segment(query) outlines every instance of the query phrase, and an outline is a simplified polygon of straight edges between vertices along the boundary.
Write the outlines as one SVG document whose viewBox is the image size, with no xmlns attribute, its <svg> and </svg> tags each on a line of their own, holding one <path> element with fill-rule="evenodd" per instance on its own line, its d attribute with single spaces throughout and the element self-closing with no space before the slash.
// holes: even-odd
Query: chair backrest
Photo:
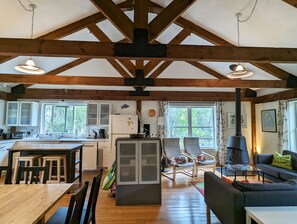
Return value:
<svg viewBox="0 0 297 224">
<path fill-rule="evenodd" d="M 80 223 L 80 221 L 82 214 L 84 203 L 88 187 L 89 182 L 87 180 L 84 185 L 76 194 L 72 195 L 70 200 L 69 205 L 67 212 L 65 223 L 70 224 L 75 224 Z"/>
<path fill-rule="evenodd" d="M 18 172 L 16 180 L 16 184 L 20 184 L 21 177 L 23 176 L 24 178 L 25 184 L 37 184 L 39 183 L 44 185 L 49 178 L 49 168 L 48 166 L 42 167 L 22 167 L 20 166 L 18 170 Z M 41 180 L 42 175 L 40 174 L 44 171 L 43 180 Z M 30 175 L 31 177 L 30 182 L 29 179 Z"/>
<path fill-rule="evenodd" d="M 96 205 L 98 197 L 100 186 L 102 175 L 103 169 L 100 169 L 100 170 L 97 176 L 93 178 L 93 180 L 90 194 L 89 198 L 86 212 L 84 218 L 83 223 L 86 224 L 90 223 L 92 219 L 93 221 L 95 218 Z"/>
<path fill-rule="evenodd" d="M 180 149 L 179 138 L 163 138 L 163 149 L 165 154 L 169 157 L 175 157 L 182 156 Z"/>
<path fill-rule="evenodd" d="M 8 166 L 0 166 L 0 178 L 1 180 L 2 171 L 6 171 L 5 185 L 6 184 L 8 184 L 8 176 L 9 178 L 8 170 Z"/>
<path fill-rule="evenodd" d="M 199 142 L 199 137 L 184 137 L 184 146 L 186 151 L 190 154 L 196 156 L 200 155 L 202 153 Z"/>
</svg>

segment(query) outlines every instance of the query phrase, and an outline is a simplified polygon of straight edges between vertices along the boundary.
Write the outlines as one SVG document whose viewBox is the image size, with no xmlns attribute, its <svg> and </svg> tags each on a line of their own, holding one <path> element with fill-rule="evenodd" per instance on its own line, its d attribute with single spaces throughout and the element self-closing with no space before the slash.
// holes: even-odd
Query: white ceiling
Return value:
<svg viewBox="0 0 297 224">
<path fill-rule="evenodd" d="M 258 0 L 254 13 L 248 21 L 240 24 L 240 46 L 282 47 L 297 48 L 297 9 L 281 0 Z M 241 11 L 243 20 L 248 16 L 254 4 L 254 0 L 198 0 L 181 16 L 230 42 L 237 46 L 236 18 L 235 14 Z M 31 3 L 37 4 L 34 27 L 34 37 L 37 37 L 98 12 L 97 8 L 88 0 L 21 0 L 26 7 Z M 31 13 L 24 10 L 18 0 L 1 0 L 0 15 L 0 38 L 30 38 Z M 119 73 L 104 59 L 93 59 L 60 74 L 61 75 L 76 76 L 120 77 Z M 163 78 L 198 78 L 215 79 L 214 77 L 184 62 L 174 62 L 158 77 Z M 76 59 L 74 58 L 63 58 L 33 57 L 36 64 L 48 72 Z M 112 41 L 117 42 L 125 37 L 107 20 L 97 24 Z M 17 57 L 0 65 L 0 73 L 19 74 L 13 67 L 26 61 L 27 57 Z M 63 38 L 63 40 L 75 40 L 98 41 L 86 28 Z M 254 76 L 246 79 L 265 80 L 277 80 L 277 78 L 249 64 L 244 64 L 247 69 L 254 71 Z M 168 43 L 182 28 L 173 24 L 156 39 L 162 43 Z M 230 63 L 222 62 L 200 62 L 223 75 L 230 73 L 229 67 Z M 128 87 L 76 86 L 59 86 L 55 85 L 54 88 L 94 89 L 132 90 Z M 191 33 L 181 44 L 202 45 L 211 45 L 210 43 Z M 209 88 L 156 88 L 152 87 L 146 89 L 153 90 L 209 91 Z M 297 64 L 273 64 L 278 67 L 297 76 Z M 172 0 L 151 0 L 165 8 Z M 51 85 L 34 85 L 29 88 L 53 88 Z M 125 12 L 132 20 L 134 12 Z M 233 87 L 219 90 L 222 91 L 234 91 Z M 155 17 L 154 13 L 149 15 L 150 20 Z M 262 94 L 273 90 L 262 90 Z M 123 1 L 113 1 L 118 3 Z M 12 86 L 16 84 L 6 84 Z"/>
</svg>

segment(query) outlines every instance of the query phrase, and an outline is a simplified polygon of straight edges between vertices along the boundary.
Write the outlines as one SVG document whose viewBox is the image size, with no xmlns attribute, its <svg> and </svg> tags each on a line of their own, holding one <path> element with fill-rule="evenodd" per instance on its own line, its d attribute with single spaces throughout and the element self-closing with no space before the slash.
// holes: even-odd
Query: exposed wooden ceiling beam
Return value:
<svg viewBox="0 0 297 224">
<path fill-rule="evenodd" d="M 84 85 L 90 85 L 121 86 L 125 86 L 123 78 L 100 77 L 80 76 L 58 76 L 44 75 L 40 76 L 32 75 L 1 74 L 0 74 L 0 82 L 14 83 L 33 84 L 51 84 Z M 279 80 L 229 80 L 196 79 L 155 79 L 154 87 L 205 87 L 214 88 L 218 87 L 220 88 L 224 87 L 226 88 L 230 87 L 239 88 L 287 88 L 287 81 Z"/>
<path fill-rule="evenodd" d="M 117 27 L 120 32 L 127 38 L 131 41 L 133 40 L 133 29 L 134 31 L 133 23 L 129 18 L 113 1 L 99 0 L 90 0 L 111 23 L 116 27 Z"/>
<path fill-rule="evenodd" d="M 154 40 L 171 24 L 188 8 L 197 0 L 174 0 L 165 8 L 150 22 L 149 27 L 150 32 L 149 33 L 149 42 L 151 42 Z"/>
<path fill-rule="evenodd" d="M 297 59 L 297 48 L 279 48 L 249 47 L 217 46 L 178 45 L 167 44 L 167 56 L 163 58 L 159 58 L 157 59 L 171 61 L 175 60 L 188 61 L 198 61 L 245 62 L 259 62 L 263 63 L 267 62 L 280 63 L 296 63 Z M 0 38 L 0 55 L 11 55 L 15 56 L 28 55 L 62 57 L 95 58 L 120 59 L 152 59 L 148 57 L 126 57 L 114 56 L 114 43 L 106 43 L 86 41 L 74 41 L 52 40 L 41 40 Z"/>
<path fill-rule="evenodd" d="M 297 89 L 293 89 L 289 90 L 276 93 L 266 95 L 262 96 L 256 98 L 254 102 L 256 103 L 254 104 L 265 103 L 276 101 L 282 100 L 295 99 L 297 98 Z"/>
<path fill-rule="evenodd" d="M 188 29 L 183 29 L 168 43 L 171 44 L 179 44 L 183 41 L 190 35 L 191 31 Z M 159 76 L 167 67 L 169 67 L 172 62 L 172 61 L 170 62 L 164 62 L 148 77 L 152 78 L 155 78 Z M 151 60 L 147 65 L 145 69 L 145 73 L 144 74 L 146 75 L 154 69 L 160 62 L 160 61 L 155 60 Z"/>
<path fill-rule="evenodd" d="M 74 90 L 68 89 L 67 91 L 60 89 L 26 89 L 25 94 L 5 94 L 5 97 L 10 100 L 15 99 L 69 99 L 92 100 L 139 100 L 170 101 L 180 101 L 184 100 L 191 101 L 216 101 L 220 100 L 225 101 L 234 101 L 234 92 L 193 92 L 161 91 L 152 91 L 150 96 L 141 97 L 129 96 L 129 91 L 97 90 Z M 250 98 L 245 98 L 243 95 L 241 99 L 243 101 L 250 101 Z M 0 92 L 0 98 L 2 96 Z"/>
<path fill-rule="evenodd" d="M 149 0 L 145 0 L 137 1 L 138 0 L 134 1 L 134 29 L 138 28 L 140 29 L 144 29 L 148 30 L 148 8 Z"/>
<path fill-rule="evenodd" d="M 198 62 L 194 61 L 188 61 L 188 63 L 197 68 L 215 77 L 219 79 L 228 79 L 227 77 L 217 72 L 202 64 Z"/>
<path fill-rule="evenodd" d="M 87 26 L 87 27 L 90 31 L 99 41 L 104 42 L 111 42 L 111 41 L 107 35 L 95 24 L 91 24 Z M 121 75 L 124 77 L 131 77 L 129 73 L 114 59 L 107 59 L 107 60 L 119 73 Z M 122 64 L 124 65 L 125 61 L 123 60 Z"/>
<path fill-rule="evenodd" d="M 97 23 L 106 19 L 104 15 L 100 12 L 84 18 L 80 20 L 74 22 L 43 35 L 36 38 L 37 39 L 59 39 L 76 32 L 85 28 L 88 24 Z M 118 4 L 118 7 L 123 11 L 131 10 L 132 8 L 132 4 L 130 0 L 128 0 Z M 5 62 L 14 58 L 13 56 L 0 56 L 0 64 Z"/>
<path fill-rule="evenodd" d="M 204 39 L 213 44 L 220 46 L 235 46 L 222 38 L 214 34 L 195 24 L 181 17 L 180 17 L 174 22 L 178 25 L 182 27 L 191 29 L 193 33 L 194 34 Z M 263 70 L 280 79 L 286 80 L 291 74 L 273 65 L 265 63 L 251 63 L 255 66 Z M 164 8 L 157 4 L 156 3 L 150 2 L 150 6 L 149 8 L 150 12 L 156 13 L 160 13 L 163 9 Z"/>
<path fill-rule="evenodd" d="M 171 44 L 179 44 L 189 36 L 191 32 L 189 29 L 183 29 L 168 43 Z M 146 75 L 150 73 L 157 65 L 161 63 L 161 61 L 159 60 L 150 60 L 146 65 L 144 69 L 144 75 Z M 156 74 L 154 74 L 155 77 L 159 76 Z M 165 71 L 166 67 L 164 66 L 163 66 Z M 162 71 L 162 70 L 158 70 L 160 71 L 159 75 Z M 169 66 L 171 63 L 167 65 Z"/>
<path fill-rule="evenodd" d="M 292 6 L 297 8 L 297 0 L 282 0 L 285 2 L 291 5 Z"/>
</svg>

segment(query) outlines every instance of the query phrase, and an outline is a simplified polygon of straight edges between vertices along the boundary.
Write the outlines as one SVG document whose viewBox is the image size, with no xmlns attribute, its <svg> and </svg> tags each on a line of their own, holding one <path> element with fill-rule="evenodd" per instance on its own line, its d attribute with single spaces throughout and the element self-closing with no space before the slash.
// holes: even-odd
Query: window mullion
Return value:
<svg viewBox="0 0 297 224">
<path fill-rule="evenodd" d="M 192 112 L 192 108 L 190 107 L 188 107 L 188 136 L 192 136 L 192 115 L 191 117 Z"/>
</svg>

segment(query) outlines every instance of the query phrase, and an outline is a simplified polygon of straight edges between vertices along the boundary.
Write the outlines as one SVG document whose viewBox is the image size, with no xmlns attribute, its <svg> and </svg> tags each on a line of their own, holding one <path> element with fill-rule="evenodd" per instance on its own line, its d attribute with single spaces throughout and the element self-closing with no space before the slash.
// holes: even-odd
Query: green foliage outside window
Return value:
<svg viewBox="0 0 297 224">
<path fill-rule="evenodd" d="M 47 133 L 74 133 L 76 129 L 77 129 L 79 133 L 86 133 L 86 125 L 87 109 L 86 105 L 80 105 L 60 106 L 52 104 L 46 104 L 44 107 L 44 132 Z"/>
<path fill-rule="evenodd" d="M 169 116 L 169 137 L 177 137 L 181 139 L 181 146 L 183 146 L 183 140 L 182 142 L 183 137 L 200 137 L 200 143 L 201 147 L 210 147 L 215 148 L 214 136 L 215 138 L 214 115 L 214 107 L 210 106 L 206 107 L 206 106 L 201 107 L 193 106 L 170 106 L 168 114 Z"/>
</svg>

